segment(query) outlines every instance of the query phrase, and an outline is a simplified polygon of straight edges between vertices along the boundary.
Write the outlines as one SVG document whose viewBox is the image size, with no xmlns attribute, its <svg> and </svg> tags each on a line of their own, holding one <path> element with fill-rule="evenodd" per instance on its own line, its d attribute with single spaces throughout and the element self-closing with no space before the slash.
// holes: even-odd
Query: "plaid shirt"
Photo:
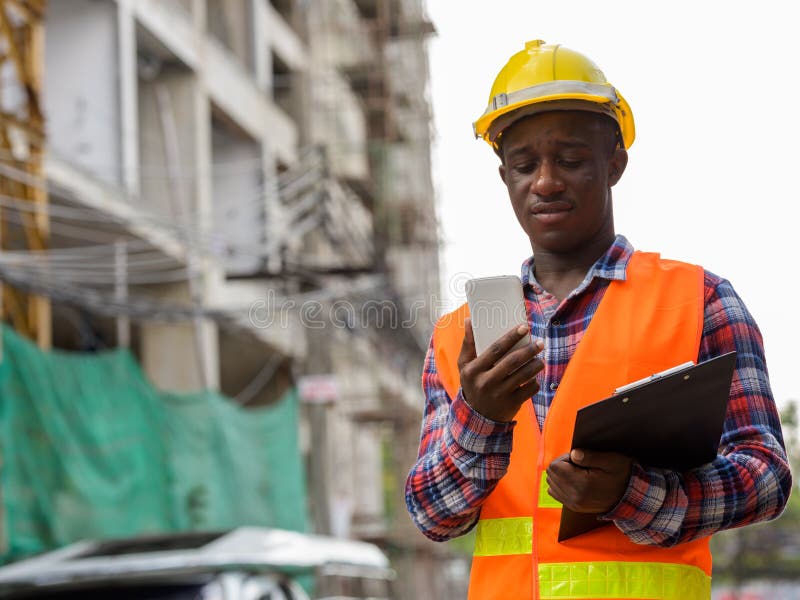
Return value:
<svg viewBox="0 0 800 600">
<path fill-rule="evenodd" d="M 611 521 L 635 543 L 668 546 L 712 534 L 720 530 L 778 517 L 789 498 L 791 479 L 779 419 L 769 385 L 761 335 L 753 319 L 729 282 L 705 271 L 704 326 L 697 363 L 736 349 L 738 355 L 719 454 L 712 463 L 684 473 L 635 464 L 628 487 L 617 507 L 603 517 Z M 461 536 L 476 524 L 482 504 L 508 468 L 514 424 L 490 421 L 472 409 L 460 394 L 451 400 L 439 380 L 431 344 L 426 357 L 422 381 L 426 398 L 418 459 L 409 474 L 406 486 L 406 502 L 413 521 L 427 537 L 439 541 Z M 581 284 L 561 303 L 542 288 L 534 278 L 533 257 L 523 263 L 522 278 L 532 335 L 544 342 L 544 369 L 539 376 L 540 390 L 532 399 L 540 429 L 566 368 L 611 281 L 625 279 L 626 267 L 634 249 L 624 237 L 620 236 L 590 270 Z"/>
</svg>

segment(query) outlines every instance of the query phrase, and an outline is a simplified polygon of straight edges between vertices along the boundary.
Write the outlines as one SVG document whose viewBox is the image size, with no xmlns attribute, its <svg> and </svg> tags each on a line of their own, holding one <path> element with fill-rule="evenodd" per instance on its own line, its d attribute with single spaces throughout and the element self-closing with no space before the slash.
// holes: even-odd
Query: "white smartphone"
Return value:
<svg viewBox="0 0 800 600">
<path fill-rule="evenodd" d="M 512 275 L 470 279 L 466 282 L 465 289 L 469 307 L 477 355 L 479 355 L 494 342 L 516 326 L 523 325 L 528 326 L 528 320 L 520 277 Z M 511 349 L 516 349 L 532 343 L 530 332 Z"/>
</svg>

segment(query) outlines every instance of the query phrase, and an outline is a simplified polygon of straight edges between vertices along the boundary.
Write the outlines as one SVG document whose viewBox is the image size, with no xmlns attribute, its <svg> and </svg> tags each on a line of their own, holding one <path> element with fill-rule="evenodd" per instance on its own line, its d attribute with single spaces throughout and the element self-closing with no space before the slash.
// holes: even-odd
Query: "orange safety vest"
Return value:
<svg viewBox="0 0 800 600">
<path fill-rule="evenodd" d="M 628 264 L 625 281 L 612 281 L 570 361 L 540 432 L 531 401 L 524 403 L 517 414 L 508 471 L 483 504 L 478 522 L 469 591 L 470 600 L 654 599 L 665 600 L 707 600 L 710 596 L 712 562 L 707 538 L 667 548 L 634 544 L 612 524 L 561 543 L 557 542 L 561 505 L 548 494 L 544 471 L 552 460 L 570 450 L 576 412 L 583 406 L 610 396 L 616 387 L 697 358 L 702 331 L 704 301 L 703 270 L 698 266 L 660 259 L 657 254 L 635 252 Z M 440 319 L 434 332 L 435 360 L 442 384 L 452 399 L 460 388 L 457 360 L 464 335 L 464 318 L 469 314 L 465 305 Z"/>
</svg>

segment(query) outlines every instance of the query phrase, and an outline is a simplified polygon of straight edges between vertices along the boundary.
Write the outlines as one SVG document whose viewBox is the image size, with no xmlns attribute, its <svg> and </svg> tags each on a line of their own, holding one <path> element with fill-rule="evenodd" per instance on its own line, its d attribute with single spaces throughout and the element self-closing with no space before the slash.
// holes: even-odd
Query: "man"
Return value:
<svg viewBox="0 0 800 600">
<path fill-rule="evenodd" d="M 441 319 L 433 335 L 422 378 L 426 399 L 419 456 L 407 480 L 406 499 L 412 518 L 425 535 L 437 542 L 459 536 L 478 526 L 469 593 L 475 599 L 647 598 L 684 600 L 709 599 L 711 567 L 708 537 L 716 531 L 778 517 L 786 503 L 792 485 L 778 416 L 769 386 L 760 332 L 730 283 L 696 266 L 662 259 L 656 254 L 635 252 L 626 239 L 615 234 L 610 189 L 621 179 L 634 136 L 633 116 L 626 102 L 588 58 L 568 49 L 535 41 L 513 56 L 496 79 L 486 112 L 475 124 L 475 133 L 490 143 L 501 160 L 499 171 L 521 227 L 530 239 L 533 255 L 522 266 L 522 281 L 534 345 L 510 350 L 528 331 L 524 328 L 509 332 L 478 357 L 465 305 Z M 576 410 L 609 395 L 618 386 L 687 361 L 700 362 L 736 350 L 737 360 L 719 454 L 713 462 L 688 472 L 652 468 L 622 454 L 593 452 L 569 448 Z M 561 543 L 556 539 L 561 506 L 596 515 L 610 524 Z"/>
</svg>

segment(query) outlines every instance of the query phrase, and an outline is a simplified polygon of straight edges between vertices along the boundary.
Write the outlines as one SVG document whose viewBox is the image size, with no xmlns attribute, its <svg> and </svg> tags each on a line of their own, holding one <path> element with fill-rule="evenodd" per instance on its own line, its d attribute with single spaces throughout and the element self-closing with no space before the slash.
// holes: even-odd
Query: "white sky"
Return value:
<svg viewBox="0 0 800 600">
<path fill-rule="evenodd" d="M 630 151 L 628 169 L 614 192 L 616 228 L 639 249 L 657 251 L 666 257 L 697 263 L 730 280 L 756 319 L 763 333 L 774 394 L 778 403 L 800 396 L 798 339 L 800 335 L 800 287 L 799 281 L 800 195 L 797 178 L 800 167 L 800 54 L 791 2 L 768 0 L 755 3 L 708 1 L 655 3 L 626 1 L 428 0 L 428 12 L 438 31 L 430 46 L 431 82 L 436 132 L 434 174 L 444 239 L 443 266 L 445 289 L 457 287 L 464 275 L 518 274 L 521 262 L 530 254 L 530 244 L 515 219 L 497 172 L 497 160 L 487 144 L 473 139 L 471 124 L 485 109 L 492 81 L 507 59 L 531 38 L 559 43 L 588 55 L 629 101 L 636 121 L 637 137 Z"/>
</svg>

